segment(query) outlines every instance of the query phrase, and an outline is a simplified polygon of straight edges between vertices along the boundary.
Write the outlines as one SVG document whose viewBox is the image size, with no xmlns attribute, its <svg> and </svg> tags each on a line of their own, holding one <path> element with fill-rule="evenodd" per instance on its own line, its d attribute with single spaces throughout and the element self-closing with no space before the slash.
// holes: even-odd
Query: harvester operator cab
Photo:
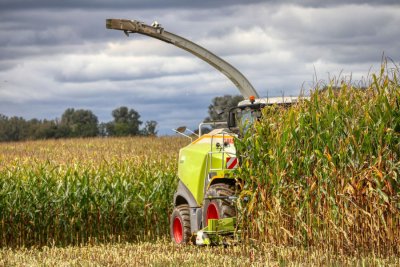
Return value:
<svg viewBox="0 0 400 267">
<path fill-rule="evenodd" d="M 228 126 L 230 130 L 234 130 L 237 128 L 241 128 L 245 130 L 256 121 L 260 120 L 262 115 L 262 108 L 265 107 L 265 104 L 259 103 L 255 104 L 253 104 L 232 108 L 229 110 L 228 121 Z"/>
<path fill-rule="evenodd" d="M 272 105 L 289 106 L 297 102 L 302 99 L 309 99 L 309 97 L 280 97 L 264 98 L 256 99 L 252 95 L 248 100 L 244 100 L 239 103 L 237 107 L 231 108 L 229 111 L 227 124 L 229 129 L 234 132 L 246 131 L 253 123 L 261 119 L 262 115 L 262 109 L 268 105 Z"/>
<path fill-rule="evenodd" d="M 261 119 L 262 113 L 262 108 L 264 108 L 266 104 L 262 102 L 258 99 L 257 104 L 254 96 L 250 96 L 248 100 L 241 101 L 238 105 L 238 107 L 230 108 L 228 116 L 228 128 L 236 133 L 240 128 L 243 132 L 247 131 L 250 126 L 255 122 Z M 239 132 L 240 134 L 240 129 Z"/>
</svg>

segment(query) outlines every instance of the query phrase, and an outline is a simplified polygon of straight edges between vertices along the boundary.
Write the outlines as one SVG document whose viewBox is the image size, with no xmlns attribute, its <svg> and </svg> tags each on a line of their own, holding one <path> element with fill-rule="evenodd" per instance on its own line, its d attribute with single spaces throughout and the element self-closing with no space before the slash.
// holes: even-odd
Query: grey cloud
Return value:
<svg viewBox="0 0 400 267">
<path fill-rule="evenodd" d="M 6 84 L 0 84 L 0 113 L 27 117 L 50 118 L 59 117 L 67 107 L 92 109 L 102 122 L 111 120 L 111 109 L 124 105 L 137 109 L 145 120 L 152 119 L 158 121 L 161 132 L 169 133 L 169 128 L 184 124 L 194 128 L 207 114 L 207 107 L 213 97 L 225 94 L 237 94 L 238 90 L 221 74 L 205 63 L 186 52 L 172 46 L 144 36 L 132 35 L 127 39 L 120 31 L 105 30 L 105 19 L 109 17 L 135 19 L 150 23 L 156 19 L 168 30 L 194 41 L 221 56 L 245 74 L 262 96 L 295 95 L 313 83 L 315 67 L 319 78 L 326 78 L 328 73 L 334 75 L 343 70 L 343 75 L 353 75 L 354 79 L 359 79 L 373 66 L 379 66 L 382 52 L 398 61 L 400 57 L 399 9 L 393 1 L 376 2 L 370 1 L 340 1 L 280 1 L 188 1 L 182 2 L 148 1 L 100 1 L 98 5 L 91 1 L 80 2 L 76 1 L 5 1 L 0 2 L 0 81 L 9 80 Z"/>
<path fill-rule="evenodd" d="M 27 11 L 21 11 L 13 12 L 4 16 L 2 15 L 0 19 L 0 31 L 1 35 L 0 46 L 42 45 L 54 45 L 77 44 L 81 44 L 88 40 L 94 41 L 104 35 L 104 31 L 99 30 L 105 28 L 104 18 L 100 18 L 92 17 L 83 23 L 78 19 L 86 14 L 79 11 L 75 11 L 55 12 L 59 15 L 55 15 L 53 11 L 45 10 L 39 12 L 32 10 Z"/>
<path fill-rule="evenodd" d="M 64 8 L 83 9 L 87 8 L 102 9 L 123 9 L 127 8 L 138 9 L 154 9 L 177 8 L 203 8 L 207 9 L 214 8 L 222 8 L 235 5 L 247 5 L 257 3 L 265 3 L 281 5 L 289 3 L 307 6 L 319 7 L 324 6 L 335 6 L 343 4 L 359 4 L 382 5 L 397 5 L 399 4 L 397 0 L 383 0 L 378 3 L 374 0 L 327 0 L 323 1 L 317 0 L 307 0 L 299 2 L 298 0 L 288 0 L 284 1 L 276 0 L 249 0 L 245 1 L 241 0 L 223 0 L 217 1 L 213 0 L 193 1 L 171 0 L 166 1 L 162 0 L 145 1 L 137 0 L 128 1 L 124 0 L 107 1 L 105 0 L 87 0 L 85 1 L 73 0 L 66 1 L 60 0 L 4 0 L 0 4 L 0 9 L 4 11 L 12 9 L 32 9 L 49 8 L 60 9 Z"/>
<path fill-rule="evenodd" d="M 14 63 L 5 61 L 3 62 L 0 61 L 0 72 L 5 71 L 10 69 L 15 65 Z M 0 54 L 0 60 L 1 58 L 1 52 Z"/>
<path fill-rule="evenodd" d="M 108 9 L 123 9 L 127 8 L 138 9 L 149 9 L 172 8 L 211 8 L 222 7 L 241 4 L 248 4 L 265 2 L 261 0 L 249 0 L 244 3 L 240 0 L 226 0 L 216 1 L 212 0 L 194 1 L 168 0 L 169 1 L 158 0 L 148 1 L 134 0 L 130 1 L 122 0 L 109 1 L 103 0 L 88 0 L 84 1 L 74 0 L 65 1 L 61 0 L 12 0 L 4 0 L 0 3 L 0 7 L 2 10 L 13 9 L 25 9 L 29 8 L 33 9 L 46 8 L 53 8 L 57 9 L 64 8 L 85 8 Z"/>
<path fill-rule="evenodd" d="M 367 5 L 380 5 L 378 6 L 387 5 L 399 5 L 399 2 L 396 0 L 383 0 L 379 1 L 373 0 L 327 0 L 323 1 L 319 0 L 304 0 L 299 3 L 299 1 L 295 0 L 291 0 L 287 1 L 283 1 L 286 3 L 291 3 L 300 5 L 304 6 L 319 7 L 326 7 L 342 5 L 348 5 L 353 4 L 360 5 L 364 4 Z M 273 2 L 279 2 L 279 0 L 275 1 Z"/>
</svg>

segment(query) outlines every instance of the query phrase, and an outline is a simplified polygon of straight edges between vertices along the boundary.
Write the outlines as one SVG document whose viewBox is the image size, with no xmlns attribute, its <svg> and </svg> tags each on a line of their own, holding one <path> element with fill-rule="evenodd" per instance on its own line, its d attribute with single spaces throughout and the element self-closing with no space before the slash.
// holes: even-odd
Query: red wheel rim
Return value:
<svg viewBox="0 0 400 267">
<path fill-rule="evenodd" d="M 175 217 L 173 223 L 173 234 L 175 242 L 179 244 L 182 242 L 183 238 L 183 229 L 181 221 L 179 217 Z"/>
<path fill-rule="evenodd" d="M 206 217 L 206 225 L 208 225 L 208 220 L 211 219 L 219 219 L 218 211 L 217 207 L 215 203 L 210 203 L 207 208 Z"/>
</svg>

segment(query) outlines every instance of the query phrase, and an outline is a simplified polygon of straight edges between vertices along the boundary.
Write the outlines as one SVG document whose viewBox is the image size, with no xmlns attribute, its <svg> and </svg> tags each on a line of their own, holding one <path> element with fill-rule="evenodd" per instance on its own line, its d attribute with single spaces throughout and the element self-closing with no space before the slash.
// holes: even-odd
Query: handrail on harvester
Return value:
<svg viewBox="0 0 400 267">
<path fill-rule="evenodd" d="M 258 98 L 260 97 L 252 85 L 242 73 L 230 64 L 206 49 L 182 37 L 164 30 L 156 21 L 151 26 L 139 21 L 123 19 L 106 19 L 106 28 L 124 31 L 127 36 L 130 33 L 137 33 L 149 36 L 174 45 L 189 52 L 208 63 L 218 70 L 233 82 L 245 99 L 247 99 L 251 96 Z"/>
</svg>

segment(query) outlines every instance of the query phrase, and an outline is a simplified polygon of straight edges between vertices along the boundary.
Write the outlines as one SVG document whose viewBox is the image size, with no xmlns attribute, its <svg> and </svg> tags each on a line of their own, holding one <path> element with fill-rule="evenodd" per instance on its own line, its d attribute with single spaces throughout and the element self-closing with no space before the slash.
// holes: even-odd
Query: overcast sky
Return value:
<svg viewBox="0 0 400 267">
<path fill-rule="evenodd" d="M 149 24 L 156 20 L 168 31 L 189 39 L 213 52 L 232 64 L 244 74 L 262 96 L 298 95 L 302 88 L 306 93 L 316 80 L 327 80 L 331 77 L 350 78 L 356 83 L 379 69 L 383 53 L 398 64 L 400 57 L 400 1 L 316 1 L 310 0 L 302 1 L 212 0 L 194 1 L 96 0 L 0 0 L 0 113 L 9 116 L 21 116 L 25 118 L 52 119 L 60 117 L 66 108 L 91 109 L 103 123 L 112 120 L 111 111 L 117 107 L 125 105 L 138 111 L 144 120 L 157 120 L 160 134 L 171 134 L 170 129 L 184 124 L 193 128 L 207 116 L 207 109 L 213 97 L 240 93 L 233 84 L 223 75 L 204 62 L 185 51 L 152 38 L 136 34 L 126 37 L 122 32 L 105 29 L 105 18 L 119 18 L 140 20 Z"/>
</svg>

